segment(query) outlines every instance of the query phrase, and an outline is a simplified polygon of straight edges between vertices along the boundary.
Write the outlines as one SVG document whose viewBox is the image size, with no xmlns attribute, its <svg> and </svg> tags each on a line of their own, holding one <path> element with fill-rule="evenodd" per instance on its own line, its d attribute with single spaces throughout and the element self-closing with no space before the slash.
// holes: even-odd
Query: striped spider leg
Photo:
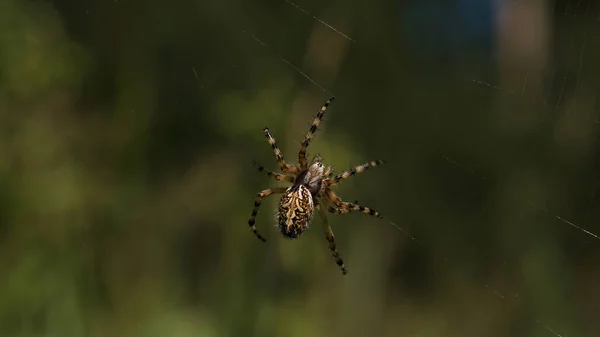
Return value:
<svg viewBox="0 0 600 337">
<path fill-rule="evenodd" d="M 360 212 L 374 216 L 379 218 L 383 218 L 379 212 L 373 209 L 356 204 L 358 203 L 346 202 L 344 201 L 328 188 L 326 190 L 326 196 L 338 207 L 336 208 L 329 206 L 328 211 L 334 214 L 344 214 L 349 213 L 355 211 Z"/>
<path fill-rule="evenodd" d="M 322 222 L 325 235 L 328 242 L 329 247 L 335 260 L 337 265 L 341 268 L 342 274 L 347 275 L 347 268 L 338 252 L 336 247 L 334 235 L 332 230 L 327 219 L 327 216 L 324 208 L 327 200 L 323 199 L 322 201 L 323 205 L 322 207 L 320 203 L 317 204 L 317 208 Z"/>
<path fill-rule="evenodd" d="M 258 213 L 259 208 L 263 200 L 267 197 L 273 194 L 279 194 L 283 193 L 288 189 L 285 187 L 279 187 L 275 188 L 266 189 L 260 192 L 256 195 L 254 203 L 254 207 L 252 211 L 251 216 L 248 222 L 250 229 L 253 231 L 257 238 L 264 242 L 266 239 L 259 234 L 255 226 L 255 220 Z"/>
<path fill-rule="evenodd" d="M 264 128 L 264 134 L 272 148 L 277 159 L 278 165 L 281 171 L 285 173 L 290 173 L 297 174 L 301 172 L 298 167 L 294 165 L 287 164 L 285 161 L 281 152 L 277 145 L 275 140 L 268 128 Z"/>
<path fill-rule="evenodd" d="M 307 160 L 306 156 L 308 147 L 316 131 L 322 120 L 327 109 L 330 104 L 335 98 L 334 95 L 328 99 L 320 109 L 313 121 L 308 132 L 305 137 L 301 145 L 298 156 L 298 160 L 301 172 L 307 169 Z"/>
<path fill-rule="evenodd" d="M 326 186 L 325 195 L 321 202 L 325 205 L 333 202 L 338 208 L 328 205 L 327 210 L 331 213 L 336 214 L 346 214 L 353 211 L 357 211 L 381 218 L 381 215 L 375 210 L 353 203 L 343 201 L 333 192 Z M 319 212 L 322 219 L 326 237 L 329 244 L 329 249 L 331 250 L 332 254 L 336 261 L 336 263 L 341 269 L 343 275 L 347 274 L 347 269 L 340 255 L 337 251 L 333 233 L 328 223 L 324 209 L 319 209 Z"/>
<path fill-rule="evenodd" d="M 270 171 L 255 161 L 252 163 L 257 167 L 258 171 L 264 173 L 270 177 L 278 181 L 287 182 L 293 182 L 295 181 L 295 177 Z"/>
<path fill-rule="evenodd" d="M 386 163 L 382 160 L 376 160 L 374 161 L 370 161 L 366 163 L 359 165 L 332 178 L 325 179 L 324 182 L 327 186 L 331 186 L 337 184 L 341 181 L 347 179 L 352 176 L 358 173 L 361 173 L 371 168 L 379 166 Z"/>
</svg>

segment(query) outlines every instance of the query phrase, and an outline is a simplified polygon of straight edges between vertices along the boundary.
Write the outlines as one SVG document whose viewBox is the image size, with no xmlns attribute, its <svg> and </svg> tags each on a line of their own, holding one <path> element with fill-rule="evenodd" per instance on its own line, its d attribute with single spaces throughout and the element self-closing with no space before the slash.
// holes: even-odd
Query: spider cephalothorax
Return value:
<svg viewBox="0 0 600 337">
<path fill-rule="evenodd" d="M 334 97 L 331 97 L 320 109 L 302 143 L 299 153 L 298 165 L 287 164 L 268 128 L 263 129 L 265 134 L 274 151 L 280 169 L 283 173 L 272 172 L 257 164 L 259 171 L 264 172 L 271 177 L 279 181 L 285 181 L 293 184 L 289 187 L 280 187 L 268 189 L 259 192 L 255 199 L 254 208 L 248 222 L 251 229 L 259 239 L 266 241 L 258 232 L 255 227 L 255 220 L 261 203 L 264 198 L 276 193 L 283 193 L 277 212 L 277 221 L 279 229 L 284 236 L 291 238 L 296 238 L 306 230 L 313 218 L 315 209 L 318 211 L 323 223 L 326 237 L 336 262 L 340 266 L 342 273 L 346 274 L 347 269 L 337 251 L 332 230 L 328 223 L 325 212 L 324 207 L 333 214 L 342 214 L 357 211 L 381 218 L 380 214 L 374 210 L 354 203 L 342 201 L 330 188 L 348 177 L 384 163 L 380 160 L 368 162 L 332 177 L 332 167 L 325 167 L 320 156 L 316 156 L 308 165 L 306 155 L 306 150 L 323 118 L 324 114 Z"/>
</svg>

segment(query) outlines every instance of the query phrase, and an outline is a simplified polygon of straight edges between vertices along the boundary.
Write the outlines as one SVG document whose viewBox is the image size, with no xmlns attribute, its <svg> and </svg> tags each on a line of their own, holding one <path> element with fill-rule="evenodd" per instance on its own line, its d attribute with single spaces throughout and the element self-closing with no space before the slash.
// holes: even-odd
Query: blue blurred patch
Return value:
<svg viewBox="0 0 600 337">
<path fill-rule="evenodd" d="M 492 53 L 496 12 L 496 0 L 458 0 L 452 1 L 428 0 L 412 1 L 398 0 L 400 11 L 402 34 L 415 54 L 422 58 L 435 60 L 459 55 L 466 50 L 488 53 Z"/>
</svg>

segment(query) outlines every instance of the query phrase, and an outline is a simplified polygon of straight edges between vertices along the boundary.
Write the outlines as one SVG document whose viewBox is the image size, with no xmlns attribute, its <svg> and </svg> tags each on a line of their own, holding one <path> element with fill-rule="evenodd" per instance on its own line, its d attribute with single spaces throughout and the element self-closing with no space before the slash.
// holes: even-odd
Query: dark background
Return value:
<svg viewBox="0 0 600 337">
<path fill-rule="evenodd" d="M 596 190 L 599 178 L 600 50 L 600 4 L 590 0 L 550 1 L 533 0 L 367 1 L 268 0 L 264 1 L 118 0 L 46 1 L 0 0 L 0 336 L 174 336 L 463 336 L 597 336 L 600 332 L 600 202 Z M 337 95 L 309 151 L 341 171 L 368 160 L 385 159 L 389 163 L 345 181 L 338 189 L 340 196 L 380 210 L 386 221 L 359 214 L 329 216 L 339 249 L 350 271 L 344 278 L 331 257 L 318 219 L 299 240 L 284 240 L 273 225 L 277 196 L 263 203 L 256 225 L 268 241 L 263 244 L 246 228 L 256 192 L 279 185 L 252 167 L 253 158 L 274 171 L 275 159 L 261 129 L 269 126 L 288 160 L 296 161 L 299 145 L 317 111 L 331 93 Z M 316 84 L 286 63 L 294 65 Z"/>
</svg>

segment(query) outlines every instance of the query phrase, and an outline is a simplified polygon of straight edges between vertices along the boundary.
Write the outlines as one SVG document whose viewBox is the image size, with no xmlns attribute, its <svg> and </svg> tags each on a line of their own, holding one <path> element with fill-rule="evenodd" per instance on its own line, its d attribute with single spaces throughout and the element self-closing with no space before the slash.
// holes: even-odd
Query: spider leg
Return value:
<svg viewBox="0 0 600 337">
<path fill-rule="evenodd" d="M 344 214 L 348 212 L 345 212 L 333 205 L 332 206 L 332 201 L 328 197 L 324 197 L 320 200 L 322 200 L 324 206 L 327 206 L 327 210 L 331 213 L 336 214 Z"/>
<path fill-rule="evenodd" d="M 333 168 L 330 166 L 328 166 L 325 171 L 323 176 L 327 178 L 333 173 Z"/>
<path fill-rule="evenodd" d="M 334 99 L 333 95 L 332 97 L 327 100 L 321 108 L 314 119 L 312 124 L 301 145 L 299 152 L 299 160 L 300 170 L 306 170 L 307 166 L 307 161 L 306 154 L 307 148 L 312 140 L 313 136 L 321 122 L 323 118 L 324 114 L 327 109 L 329 105 Z"/>
<path fill-rule="evenodd" d="M 278 165 L 281 171 L 288 173 L 295 173 L 295 174 L 299 173 L 299 169 L 294 165 L 290 165 L 286 163 L 280 150 L 277 145 L 275 140 L 268 128 L 264 128 L 264 134 L 272 148 L 277 159 Z"/>
<path fill-rule="evenodd" d="M 344 214 L 356 211 L 371 215 L 379 218 L 383 218 L 379 212 L 373 209 L 359 205 L 355 203 L 347 202 L 344 201 L 328 188 L 326 192 L 327 197 L 339 208 L 329 207 L 328 211 L 335 214 Z"/>
<path fill-rule="evenodd" d="M 294 177 L 283 174 L 277 173 L 270 171 L 262 166 L 256 162 L 254 162 L 254 164 L 257 168 L 259 172 L 261 172 L 265 173 L 270 177 L 276 180 L 281 181 L 294 182 L 295 178 Z"/>
<path fill-rule="evenodd" d="M 332 178 L 324 179 L 324 183 L 329 186 L 334 185 L 354 175 L 365 171 L 371 168 L 379 166 L 386 163 L 382 160 L 377 160 L 375 161 L 370 161 L 366 163 L 357 166 L 349 170 L 337 175 Z"/>
<path fill-rule="evenodd" d="M 342 274 L 347 275 L 347 268 L 337 250 L 334 238 L 333 232 L 328 222 L 327 217 L 325 211 L 318 202 L 317 207 L 323 224 L 324 230 L 325 235 L 329 245 L 329 249 L 331 250 L 332 254 L 336 261 L 336 264 L 341 268 Z"/>
<path fill-rule="evenodd" d="M 252 211 L 251 216 L 248 222 L 250 228 L 254 233 L 259 240 L 266 241 L 258 232 L 255 226 L 255 221 L 258 211 L 263 199 L 273 194 L 286 192 L 287 187 L 278 187 L 276 188 L 266 189 L 260 192 L 256 195 L 254 203 L 254 207 Z"/>
</svg>

